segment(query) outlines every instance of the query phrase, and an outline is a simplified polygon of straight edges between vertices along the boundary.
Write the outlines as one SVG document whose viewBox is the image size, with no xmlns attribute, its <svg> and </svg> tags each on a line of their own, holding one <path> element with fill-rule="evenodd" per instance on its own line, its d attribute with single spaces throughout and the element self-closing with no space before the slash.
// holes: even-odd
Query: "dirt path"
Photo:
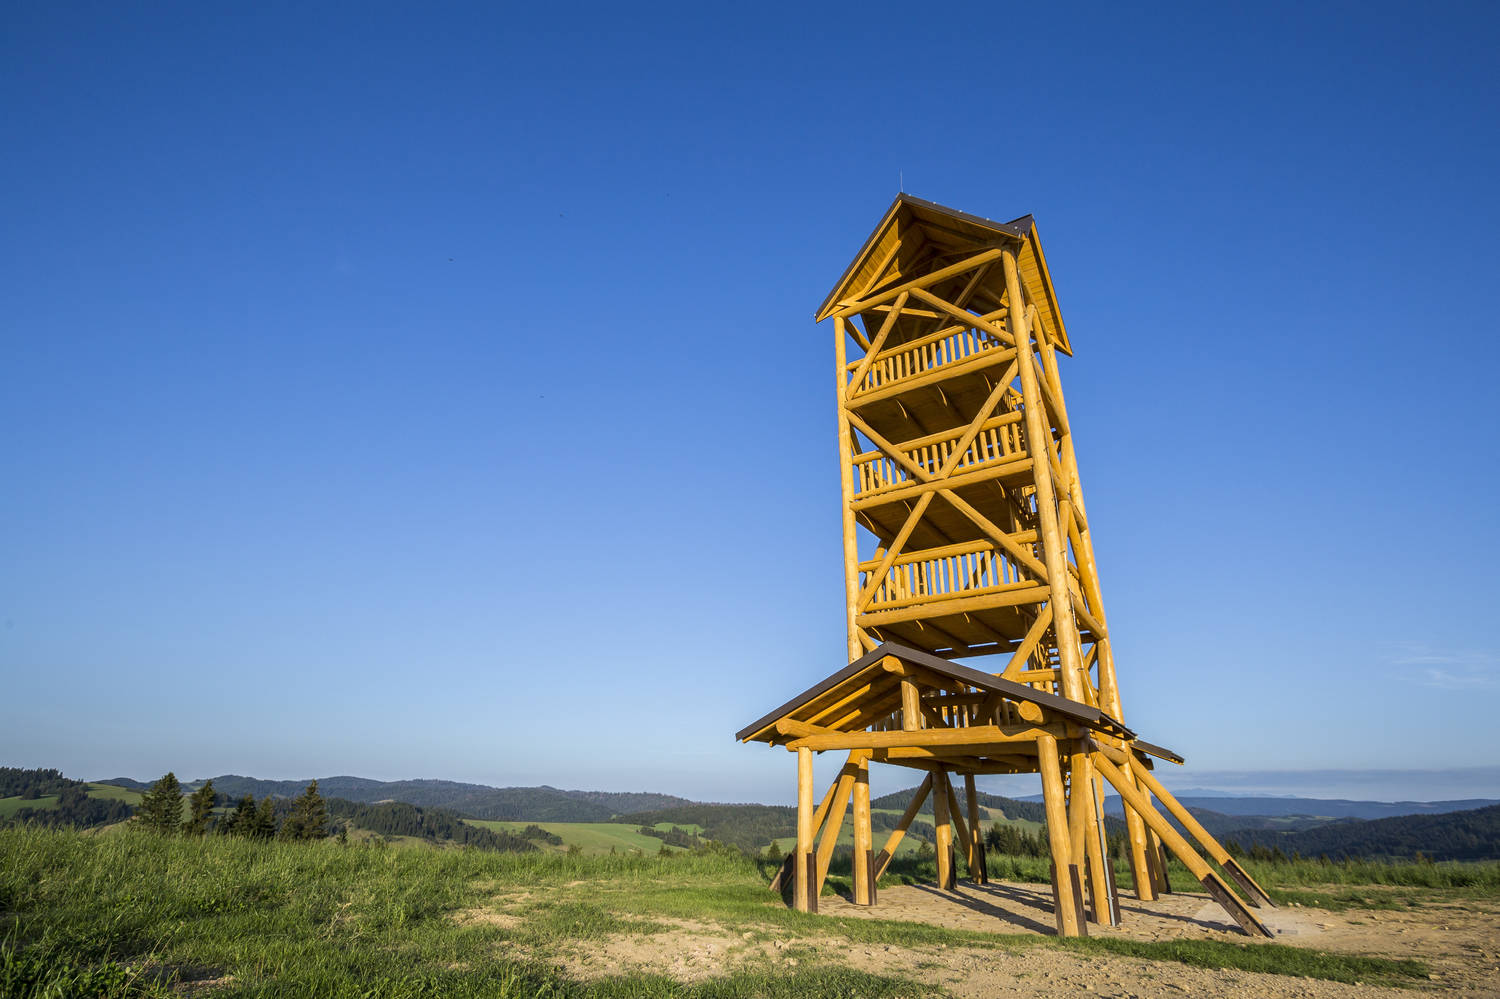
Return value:
<svg viewBox="0 0 1500 999">
<path fill-rule="evenodd" d="M 702 981 L 741 967 L 793 968 L 834 960 L 874 973 L 913 978 L 965 999 L 999 996 L 1049 998 L 1074 993 L 1110 997 L 1204 996 L 1267 999 L 1351 999 L 1355 997 L 1411 997 L 1434 991 L 1465 997 L 1500 996 L 1500 902 L 1463 902 L 1396 911 L 1349 910 L 1341 913 L 1294 906 L 1260 913 L 1280 943 L 1393 958 L 1417 957 L 1434 970 L 1433 982 L 1417 991 L 1249 972 L 1201 969 L 1174 962 L 998 942 L 995 947 L 850 943 L 840 937 L 781 939 L 769 926 L 762 932 L 732 931 L 711 922 L 676 922 L 669 933 L 615 936 L 572 953 L 563 961 L 572 973 L 587 980 L 640 969 L 686 981 Z M 976 932 L 1052 934 L 1051 891 L 1034 885 L 1000 883 L 982 887 L 963 884 L 957 893 L 943 894 L 928 886 L 897 886 L 882 890 L 876 909 L 859 908 L 842 898 L 821 898 L 820 913 L 854 918 L 911 921 Z M 1123 925 L 1117 929 L 1089 927 L 1093 935 L 1139 940 L 1207 939 L 1248 942 L 1206 894 L 1177 894 L 1146 904 L 1122 896 Z"/>
<path fill-rule="evenodd" d="M 1295 906 L 1256 911 L 1279 943 L 1397 959 L 1410 957 L 1424 962 L 1433 970 L 1433 984 L 1454 995 L 1500 997 L 1500 900 L 1433 903 L 1416 909 L 1329 911 Z M 899 919 L 980 932 L 1053 932 L 1051 891 L 1043 886 L 1003 883 L 980 886 L 960 883 L 957 893 L 941 893 L 931 886 L 896 886 L 881 890 L 876 908 L 856 907 L 844 898 L 819 900 L 821 913 L 858 918 Z M 1248 942 L 1224 911 L 1204 893 L 1176 893 L 1145 904 L 1126 895 L 1121 896 L 1122 926 L 1114 928 L 1089 925 L 1090 935 L 1140 940 L 1207 939 Z M 1160 963 L 1138 962 L 1153 970 L 1146 981 L 1134 980 L 1149 994 L 1151 987 L 1172 990 L 1183 974 L 1199 979 L 1192 989 L 1214 995 L 1246 994 L 1252 979 L 1257 995 L 1345 995 L 1350 986 L 1271 975 L 1201 971 Z M 1377 990 L 1362 986 L 1352 994 L 1408 994 L 1408 990 Z M 1044 954 L 1065 958 L 1071 955 L 1035 949 L 1023 956 L 1028 963 Z M 1088 966 L 1126 959 L 1090 957 Z M 1117 991 L 1102 994 L 1128 994 L 1132 982 L 1123 982 Z M 997 994 L 1044 995 L 1047 990 L 1007 992 Z M 1226 991 L 1219 987 L 1231 979 L 1240 979 L 1240 985 Z"/>
</svg>

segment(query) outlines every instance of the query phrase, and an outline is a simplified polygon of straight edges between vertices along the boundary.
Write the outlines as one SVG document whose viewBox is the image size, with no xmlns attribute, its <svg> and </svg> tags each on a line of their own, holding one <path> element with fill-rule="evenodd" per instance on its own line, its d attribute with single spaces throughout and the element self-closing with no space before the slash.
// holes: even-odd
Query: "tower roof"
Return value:
<svg viewBox="0 0 1500 999">
<path fill-rule="evenodd" d="M 815 315 L 820 322 L 852 302 L 952 263 L 969 254 L 1007 245 L 1016 249 L 1019 274 L 1029 300 L 1035 304 L 1046 331 L 1064 352 L 1071 354 L 1070 343 L 1061 316 L 1032 215 L 1026 215 L 1009 222 L 997 222 L 902 193 L 893 202 Z"/>
</svg>

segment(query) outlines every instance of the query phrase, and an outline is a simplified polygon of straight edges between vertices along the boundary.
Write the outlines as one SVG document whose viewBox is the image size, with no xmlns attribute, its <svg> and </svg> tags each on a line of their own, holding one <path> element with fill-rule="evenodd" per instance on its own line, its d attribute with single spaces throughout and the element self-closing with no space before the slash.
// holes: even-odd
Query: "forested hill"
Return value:
<svg viewBox="0 0 1500 999">
<path fill-rule="evenodd" d="M 1041 803 L 1025 801 L 980 792 L 976 794 L 977 803 L 982 807 L 1000 810 L 1008 819 L 1041 822 L 1045 822 L 1045 808 Z M 894 792 L 871 801 L 871 808 L 904 810 L 909 804 L 916 787 Z M 954 790 L 961 807 L 967 808 L 967 800 L 962 782 L 955 782 Z M 924 803 L 923 808 L 930 810 L 930 803 Z"/>
<path fill-rule="evenodd" d="M 670 795 L 641 792 L 607 792 L 557 789 L 549 786 L 498 788 L 477 784 L 425 779 L 388 782 L 349 776 L 318 778 L 320 789 L 326 796 L 370 804 L 386 801 L 398 801 L 424 807 L 445 808 L 473 818 L 503 820 L 593 822 L 608 821 L 617 814 L 692 804 L 686 799 Z M 307 780 L 274 781 L 231 775 L 212 777 L 215 790 L 234 798 L 247 794 L 255 796 L 295 797 L 307 784 Z M 123 784 L 119 779 L 110 782 L 135 787 L 139 782 Z M 191 788 L 203 783 L 197 780 L 184 785 Z"/>
<path fill-rule="evenodd" d="M 1493 799 L 1471 799 L 1423 802 L 1409 801 L 1387 802 L 1362 800 L 1256 796 L 1198 795 L 1188 793 L 1173 796 L 1196 815 L 1201 809 L 1228 816 L 1251 816 L 1277 818 L 1306 818 L 1337 819 L 1347 818 L 1376 819 L 1416 815 L 1431 815 L 1483 808 L 1500 803 Z M 1121 799 L 1111 791 L 1106 797 L 1105 808 L 1108 814 L 1122 815 Z"/>
<path fill-rule="evenodd" d="M 1315 828 L 1292 832 L 1277 832 L 1261 829 L 1227 832 L 1221 837 L 1248 848 L 1256 845 L 1306 857 L 1327 856 L 1332 859 L 1360 857 L 1410 859 L 1419 854 L 1433 860 L 1500 860 L 1500 804 L 1484 808 L 1433 815 L 1411 815 L 1371 820 L 1349 819 L 1332 822 Z"/>
<path fill-rule="evenodd" d="M 451 844 L 505 852 L 530 852 L 536 850 L 535 845 L 524 838 L 501 831 L 493 831 L 466 823 L 459 814 L 440 808 L 427 808 L 399 802 L 368 804 L 333 798 L 325 800 L 328 814 L 338 824 L 346 824 L 386 836 L 404 836 L 418 838 L 437 845 Z"/>
<path fill-rule="evenodd" d="M 796 834 L 796 809 L 791 806 L 777 806 L 754 804 L 709 804 L 687 803 L 675 807 L 621 814 L 615 820 L 641 826 L 651 826 L 661 823 L 702 828 L 701 836 L 754 852 L 773 839 Z"/>
</svg>

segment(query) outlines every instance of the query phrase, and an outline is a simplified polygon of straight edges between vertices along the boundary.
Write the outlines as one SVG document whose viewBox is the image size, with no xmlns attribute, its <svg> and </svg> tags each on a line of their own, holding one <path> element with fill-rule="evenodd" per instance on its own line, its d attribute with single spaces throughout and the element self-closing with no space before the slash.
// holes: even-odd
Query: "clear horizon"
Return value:
<svg viewBox="0 0 1500 999">
<path fill-rule="evenodd" d="M 1443 770 L 1380 770 L 1255 772 L 1170 769 L 1163 765 L 1156 774 L 1175 794 L 1191 796 L 1193 791 L 1207 791 L 1242 797 L 1278 797 L 1418 803 L 1459 800 L 1500 800 L 1500 767 L 1454 768 Z M 555 781 L 519 784 L 435 776 L 413 777 L 373 777 L 365 773 L 270 775 L 229 770 L 211 774 L 175 773 L 179 780 L 190 783 L 231 775 L 263 780 L 288 781 L 350 777 L 389 782 L 413 780 L 444 780 L 499 788 L 549 786 L 560 790 L 668 794 L 693 800 L 732 803 L 795 804 L 795 793 L 783 793 L 764 798 L 709 798 L 658 787 L 608 787 L 559 783 Z M 979 777 L 980 791 L 1011 797 L 1023 797 L 1041 791 L 1034 774 L 1009 777 Z M 872 777 L 872 790 L 878 795 L 913 786 L 919 782 L 897 768 L 877 768 Z M 120 777 L 149 783 L 162 775 L 107 774 L 70 774 L 66 776 L 98 782 Z M 1393 788 L 1408 788 L 1411 794 L 1397 793 Z"/>
<path fill-rule="evenodd" d="M 697 799 L 790 800 L 795 769 L 787 753 L 734 743 L 735 730 L 845 665 L 831 332 L 810 317 L 901 185 L 915 195 L 994 219 L 1034 213 L 1075 350 L 1062 368 L 1129 726 L 1190 761 L 1168 779 L 1209 787 L 1209 773 L 1343 773 L 1326 787 L 1391 786 L 1387 799 L 1499 797 L 1500 648 L 1491 629 L 1500 549 L 1500 412 L 1494 404 L 1500 66 L 1491 52 L 1500 6 L 1378 4 L 1134 8 L 1085 3 L 1068 14 L 979 7 L 964 19 L 966 37 L 1024 40 L 1027 72 L 938 74 L 912 59 L 875 80 L 852 52 L 951 48 L 951 28 L 878 13 L 699 7 L 673 13 L 568 9 L 29 6 L 11 10 L 0 46 L 4 125 L 0 422 L 0 760 L 79 773 L 415 774 L 505 786 L 648 787 Z"/>
</svg>

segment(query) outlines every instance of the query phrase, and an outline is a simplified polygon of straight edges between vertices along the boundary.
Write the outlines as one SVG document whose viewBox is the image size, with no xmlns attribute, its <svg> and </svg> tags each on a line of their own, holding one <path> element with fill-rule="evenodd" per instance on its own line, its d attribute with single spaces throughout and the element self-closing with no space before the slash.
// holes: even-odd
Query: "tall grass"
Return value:
<svg viewBox="0 0 1500 999">
<path fill-rule="evenodd" d="M 650 931 L 652 923 L 618 918 L 596 905 L 569 900 L 539 905 L 518 928 L 454 921 L 453 913 L 488 902 L 499 892 L 584 881 L 643 887 L 664 882 L 760 882 L 753 861 L 736 853 L 703 853 L 670 857 L 529 855 L 248 841 L 236 839 L 163 839 L 132 831 L 100 836 L 36 829 L 0 828 L 0 997 L 51 998 L 169 994 L 176 983 L 212 980 L 219 995 L 374 998 L 614 995 L 698 996 L 706 990 L 638 974 L 583 986 L 535 956 L 538 951 L 615 932 Z M 915 985 L 847 969 L 810 967 L 772 976 L 742 971 L 714 981 L 715 995 L 917 994 Z"/>
<path fill-rule="evenodd" d="M 1395 886 L 1437 889 L 1457 889 L 1500 894 L 1500 862 L 1339 860 L 1250 860 L 1242 857 L 1238 860 L 1264 887 L 1295 888 L 1332 885 Z M 1050 858 L 1025 856 L 989 854 L 986 860 L 991 879 L 1040 884 L 1050 883 Z M 882 881 L 894 883 L 929 883 L 936 880 L 936 860 L 909 853 L 893 858 Z M 1197 880 L 1186 867 L 1173 859 L 1167 871 L 1175 889 L 1189 892 L 1202 890 Z M 835 850 L 829 871 L 847 877 L 852 869 L 852 850 Z M 1114 862 L 1117 885 L 1134 890 L 1134 881 L 1128 861 L 1120 860 Z M 967 876 L 967 867 L 961 854 L 955 860 L 959 877 Z"/>
<path fill-rule="evenodd" d="M 1051 946 L 1049 938 L 954 931 L 920 924 L 812 916 L 785 909 L 765 887 L 772 866 L 731 851 L 698 851 L 670 856 L 529 854 L 268 842 L 224 838 L 164 839 L 126 829 L 106 836 L 59 830 L 0 828 L 0 998 L 170 996 L 184 982 L 212 983 L 216 995 L 413 999 L 423 997 L 719 996 L 925 995 L 928 986 L 810 959 L 794 969 L 753 965 L 695 986 L 641 973 L 581 984 L 557 968 L 559 955 L 613 935 L 660 933 L 675 919 L 711 920 L 730 933 L 802 939 L 835 935 L 852 942 L 991 947 Z M 1337 978 L 1372 974 L 1345 957 L 1308 951 L 1278 958 L 1275 952 L 1205 940 L 1189 954 L 1143 942 L 1139 955 L 1201 964 Z M 512 899 L 521 918 L 509 921 L 454 918 L 468 910 L 488 912 Z M 997 858 L 996 876 L 1038 878 L 1040 858 L 1018 858 L 1014 875 Z M 1391 979 L 1420 976 L 1421 968 L 1408 962 L 1376 962 Z M 900 877 L 932 877 L 919 861 L 897 872 Z M 1320 884 L 1329 882 L 1322 865 L 1313 864 Z"/>
</svg>

